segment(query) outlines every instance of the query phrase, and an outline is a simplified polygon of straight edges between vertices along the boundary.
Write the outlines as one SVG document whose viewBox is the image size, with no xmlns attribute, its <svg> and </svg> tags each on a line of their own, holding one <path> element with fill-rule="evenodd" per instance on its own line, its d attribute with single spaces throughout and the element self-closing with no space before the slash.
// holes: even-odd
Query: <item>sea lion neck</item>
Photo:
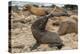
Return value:
<svg viewBox="0 0 80 54">
<path fill-rule="evenodd" d="M 44 30 L 45 32 L 45 28 L 48 20 L 51 16 L 51 14 L 48 15 L 44 16 L 43 16 L 38 19 L 38 20 L 33 23 L 33 27 L 42 31 Z"/>
</svg>

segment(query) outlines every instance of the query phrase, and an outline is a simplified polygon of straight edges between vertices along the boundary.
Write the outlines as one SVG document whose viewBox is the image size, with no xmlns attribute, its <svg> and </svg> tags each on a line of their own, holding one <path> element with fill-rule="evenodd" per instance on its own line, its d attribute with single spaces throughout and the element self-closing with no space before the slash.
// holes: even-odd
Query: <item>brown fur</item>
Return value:
<svg viewBox="0 0 80 54">
<path fill-rule="evenodd" d="M 32 32 L 32 33 L 38 44 L 33 45 L 36 47 L 35 45 L 42 44 L 51 44 L 56 47 L 58 47 L 58 49 L 61 49 L 63 45 L 62 41 L 59 36 L 56 32 L 50 32 L 46 30 L 45 31 L 46 24 L 48 20 L 49 17 L 50 19 L 51 15 L 47 16 L 45 16 L 41 18 L 40 18 L 32 24 L 31 28 Z M 32 46 L 32 48 L 33 48 L 33 47 Z M 32 50 L 32 49 L 31 48 L 31 50 Z"/>
<path fill-rule="evenodd" d="M 74 20 L 69 18 L 69 19 L 61 22 L 58 32 L 60 35 L 63 35 L 67 33 L 73 33 L 73 32 L 77 33 L 78 31 L 78 23 Z"/>
<path fill-rule="evenodd" d="M 35 7 L 31 5 L 27 5 L 25 8 L 25 10 L 28 10 L 33 14 L 38 16 L 42 16 L 47 14 L 45 10 L 43 8 L 39 7 Z"/>
</svg>

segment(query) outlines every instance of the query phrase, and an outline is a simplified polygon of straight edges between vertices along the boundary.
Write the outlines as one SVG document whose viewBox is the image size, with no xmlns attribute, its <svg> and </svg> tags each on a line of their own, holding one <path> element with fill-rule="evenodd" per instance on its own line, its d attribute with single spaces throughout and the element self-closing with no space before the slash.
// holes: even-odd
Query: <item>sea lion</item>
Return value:
<svg viewBox="0 0 80 54">
<path fill-rule="evenodd" d="M 41 7 L 36 7 L 32 5 L 25 5 L 23 9 L 23 10 L 27 10 L 31 12 L 33 14 L 38 16 L 42 16 L 47 15 L 47 11 L 45 10 Z"/>
<path fill-rule="evenodd" d="M 63 35 L 69 33 L 74 33 L 72 32 L 78 33 L 78 22 L 76 20 L 69 18 L 66 19 L 60 23 L 60 26 L 58 31 L 59 35 Z"/>
<path fill-rule="evenodd" d="M 37 43 L 34 45 L 36 48 L 36 44 L 38 46 L 41 44 L 51 44 L 59 49 L 61 49 L 63 45 L 62 41 L 59 36 L 56 32 L 50 32 L 46 30 L 45 31 L 46 24 L 49 18 L 53 16 L 54 15 L 51 14 L 44 16 L 40 18 L 33 23 L 31 27 L 32 33 L 34 37 L 35 38 Z M 33 46 L 32 49 L 30 50 L 33 50 Z M 56 16 L 57 16 L 57 15 L 56 14 Z"/>
</svg>

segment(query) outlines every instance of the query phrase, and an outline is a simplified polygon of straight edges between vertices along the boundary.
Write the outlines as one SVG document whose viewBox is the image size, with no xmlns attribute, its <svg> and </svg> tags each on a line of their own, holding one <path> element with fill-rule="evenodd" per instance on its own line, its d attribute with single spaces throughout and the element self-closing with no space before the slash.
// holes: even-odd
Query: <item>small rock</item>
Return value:
<svg viewBox="0 0 80 54">
<path fill-rule="evenodd" d="M 64 47 L 60 50 L 72 50 L 72 48 L 67 46 L 68 47 Z"/>
</svg>

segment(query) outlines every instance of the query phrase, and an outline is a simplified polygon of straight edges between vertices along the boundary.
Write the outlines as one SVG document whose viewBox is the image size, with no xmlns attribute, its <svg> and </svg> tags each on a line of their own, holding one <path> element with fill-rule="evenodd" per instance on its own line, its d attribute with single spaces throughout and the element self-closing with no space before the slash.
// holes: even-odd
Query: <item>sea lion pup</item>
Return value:
<svg viewBox="0 0 80 54">
<path fill-rule="evenodd" d="M 27 4 L 29 5 L 25 5 L 23 9 L 23 10 L 27 10 L 31 12 L 33 14 L 39 16 L 43 16 L 48 14 L 47 11 L 40 7 L 38 7 L 31 5 Z"/>
<path fill-rule="evenodd" d="M 66 18 L 68 19 L 63 20 L 60 24 L 59 30 L 58 31 L 59 35 L 63 35 L 69 33 L 74 33 L 72 32 L 78 33 L 78 22 L 75 20 L 71 18 Z"/>
<path fill-rule="evenodd" d="M 44 16 L 40 18 L 33 23 L 31 27 L 32 33 L 34 37 L 35 38 L 37 43 L 33 46 L 31 50 L 33 50 L 33 48 L 37 48 L 37 46 L 39 46 L 41 44 L 53 44 L 51 45 L 58 47 L 56 48 L 61 49 L 63 45 L 62 41 L 59 36 L 56 32 L 50 32 L 46 30 L 45 29 L 47 22 L 50 17 L 55 16 L 53 14 L 49 14 L 49 15 Z M 58 15 L 60 15 L 59 13 Z M 56 16 L 57 16 L 57 15 L 56 14 Z"/>
</svg>

